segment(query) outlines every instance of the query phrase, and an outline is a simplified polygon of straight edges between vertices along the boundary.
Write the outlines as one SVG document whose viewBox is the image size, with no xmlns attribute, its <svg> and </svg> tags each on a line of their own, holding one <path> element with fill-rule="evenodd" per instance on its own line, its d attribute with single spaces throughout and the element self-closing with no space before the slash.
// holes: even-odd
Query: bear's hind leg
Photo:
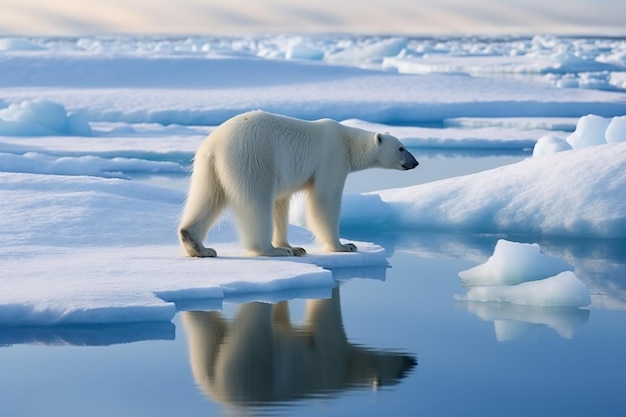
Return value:
<svg viewBox="0 0 626 417">
<path fill-rule="evenodd" d="M 289 215 L 290 197 L 280 199 L 276 200 L 274 207 L 274 211 L 273 215 L 274 219 L 274 226 L 272 243 L 275 247 L 290 248 L 295 256 L 301 256 L 306 254 L 306 250 L 301 247 L 293 247 L 288 242 L 288 221 Z"/>
<path fill-rule="evenodd" d="M 189 256 L 194 257 L 215 257 L 218 255 L 214 249 L 205 247 L 203 244 L 193 237 L 189 230 L 185 229 L 179 229 L 179 239 L 185 250 Z"/>
<path fill-rule="evenodd" d="M 180 242 L 186 253 L 192 257 L 213 257 L 217 255 L 215 250 L 204 246 L 203 241 L 207 234 L 210 227 L 222 212 L 226 204 L 226 199 L 222 188 L 217 177 L 206 161 L 198 160 L 194 165 L 188 197 L 184 209 L 178 232 Z"/>
</svg>

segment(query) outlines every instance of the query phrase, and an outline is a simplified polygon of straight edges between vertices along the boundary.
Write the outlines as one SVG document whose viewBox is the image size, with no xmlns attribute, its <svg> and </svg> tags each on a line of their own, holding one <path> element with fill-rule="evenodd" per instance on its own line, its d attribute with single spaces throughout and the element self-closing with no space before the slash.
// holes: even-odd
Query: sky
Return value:
<svg viewBox="0 0 626 417">
<path fill-rule="evenodd" d="M 87 35 L 127 33 L 132 34 L 198 34 L 217 35 L 332 32 L 339 33 L 427 34 L 585 34 L 626 35 L 626 1 L 622 0 L 465 0 L 208 0 L 54 0 L 0 0 L 0 35 Z"/>
</svg>

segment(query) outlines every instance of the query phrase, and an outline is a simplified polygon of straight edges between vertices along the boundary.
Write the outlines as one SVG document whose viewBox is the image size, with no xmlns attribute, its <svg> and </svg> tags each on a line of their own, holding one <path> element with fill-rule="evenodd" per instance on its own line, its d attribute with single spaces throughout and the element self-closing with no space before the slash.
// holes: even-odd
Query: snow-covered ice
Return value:
<svg viewBox="0 0 626 417">
<path fill-rule="evenodd" d="M 565 140 L 550 134 L 548 134 L 539 138 L 533 148 L 533 157 L 539 157 L 552 154 L 563 151 L 570 150 L 572 149 L 572 146 Z"/>
<path fill-rule="evenodd" d="M 414 149 L 435 148 L 445 151 L 474 149 L 527 152 L 534 147 L 538 157 L 475 174 L 407 187 L 344 196 L 342 226 L 370 230 L 413 229 L 425 232 L 513 233 L 535 236 L 626 238 L 626 149 L 625 138 L 626 92 L 624 85 L 626 42 L 620 39 L 592 38 L 523 37 L 494 40 L 479 38 L 419 38 L 363 36 L 293 36 L 153 38 L 112 36 L 71 38 L 0 38 L 0 280 L 0 325 L 18 325 L 166 321 L 190 303 L 219 302 L 225 297 L 272 298 L 266 294 L 278 290 L 300 291 L 313 287 L 329 288 L 341 277 L 369 275 L 384 278 L 386 252 L 379 246 L 360 241 L 358 254 L 322 254 L 313 249 L 307 257 L 296 259 L 251 259 L 240 250 L 232 223 L 227 216 L 209 237 L 223 257 L 206 261 L 181 257 L 174 232 L 185 193 L 128 179 L 155 174 L 185 177 L 193 153 L 205 135 L 227 118 L 242 111 L 260 109 L 308 119 L 331 117 L 349 125 L 392 132 Z M 311 234 L 304 229 L 303 210 L 299 204 L 292 214 L 294 242 L 311 248 Z M 522 287 L 524 296 L 535 297 L 537 289 Z"/>
<path fill-rule="evenodd" d="M 154 187 L 125 180 L 90 177 L 0 173 L 0 200 L 5 203 L 1 225 L 0 268 L 3 272 L 0 299 L 0 324 L 52 324 L 149 321 L 169 320 L 174 316 L 176 300 L 205 299 L 219 299 L 237 293 L 251 293 L 313 287 L 330 287 L 335 283 L 329 270 L 321 268 L 382 266 L 387 265 L 384 250 L 374 245 L 359 242 L 360 252 L 353 254 L 330 254 L 316 253 L 314 244 L 309 256 L 288 260 L 247 258 L 239 247 L 232 223 L 227 219 L 209 236 L 222 257 L 208 261 L 184 258 L 180 253 L 176 239 L 176 221 L 184 196 L 182 192 Z M 308 231 L 292 230 L 296 244 L 312 247 L 312 239 Z"/>
<path fill-rule="evenodd" d="M 392 189 L 345 197 L 346 207 L 342 212 L 342 224 L 358 227 L 459 231 L 482 233 L 516 233 L 539 235 L 607 238 L 626 238 L 626 143 L 603 145 L 558 153 L 540 158 L 530 158 L 517 163 L 461 177 L 446 179 L 399 189 Z M 372 208 L 364 212 L 358 208 L 363 203 Z M 300 223 L 302 216 L 294 213 L 293 220 Z"/>
</svg>

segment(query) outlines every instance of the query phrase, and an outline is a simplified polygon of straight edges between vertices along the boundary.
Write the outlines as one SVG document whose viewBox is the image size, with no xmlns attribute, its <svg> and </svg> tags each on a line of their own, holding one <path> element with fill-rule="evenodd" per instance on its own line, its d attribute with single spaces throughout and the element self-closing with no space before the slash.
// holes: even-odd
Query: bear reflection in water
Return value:
<svg viewBox="0 0 626 417">
<path fill-rule="evenodd" d="M 362 386 L 374 387 L 396 384 L 417 365 L 416 357 L 398 352 L 377 351 L 349 343 L 342 322 L 338 287 L 333 290 L 332 298 L 323 300 L 307 300 L 304 324 L 296 326 L 290 322 L 288 304 L 284 301 L 274 305 L 260 302 L 253 302 L 241 305 L 232 321 L 227 321 L 220 312 L 183 312 L 183 321 L 188 334 L 191 366 L 195 381 L 210 398 L 225 404 L 252 405 L 292 400 L 315 394 L 335 394 L 347 389 Z"/>
</svg>

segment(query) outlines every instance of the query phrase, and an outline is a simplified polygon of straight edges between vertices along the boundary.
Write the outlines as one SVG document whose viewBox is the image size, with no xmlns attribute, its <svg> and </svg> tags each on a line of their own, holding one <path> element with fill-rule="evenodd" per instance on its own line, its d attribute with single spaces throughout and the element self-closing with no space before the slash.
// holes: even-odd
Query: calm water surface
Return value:
<svg viewBox="0 0 626 417">
<path fill-rule="evenodd" d="M 491 254 L 498 236 L 469 236 L 415 232 L 374 235 L 348 230 L 342 234 L 348 238 L 364 239 L 381 244 L 388 250 L 390 268 L 345 269 L 334 271 L 339 287 L 254 296 L 205 305 L 204 311 L 180 312 L 172 323 L 143 323 L 124 325 L 49 328 L 0 328 L 0 415 L 16 417 L 45 416 L 222 416 L 286 415 L 290 416 L 401 415 L 457 416 L 626 416 L 624 385 L 626 378 L 626 241 L 585 240 L 539 240 L 545 252 L 574 264 L 576 275 L 591 288 L 593 304 L 589 309 L 558 309 L 455 301 L 455 295 L 465 294 L 457 273 L 483 261 Z M 423 173 L 424 177 L 461 175 L 485 167 L 511 162 L 524 156 L 492 156 L 445 158 L 438 154 L 421 158 L 422 167 L 437 166 L 439 174 Z M 407 185 L 404 179 L 385 179 L 379 188 L 380 173 L 350 180 L 347 192 Z M 272 298 L 272 304 L 254 300 Z"/>
</svg>

